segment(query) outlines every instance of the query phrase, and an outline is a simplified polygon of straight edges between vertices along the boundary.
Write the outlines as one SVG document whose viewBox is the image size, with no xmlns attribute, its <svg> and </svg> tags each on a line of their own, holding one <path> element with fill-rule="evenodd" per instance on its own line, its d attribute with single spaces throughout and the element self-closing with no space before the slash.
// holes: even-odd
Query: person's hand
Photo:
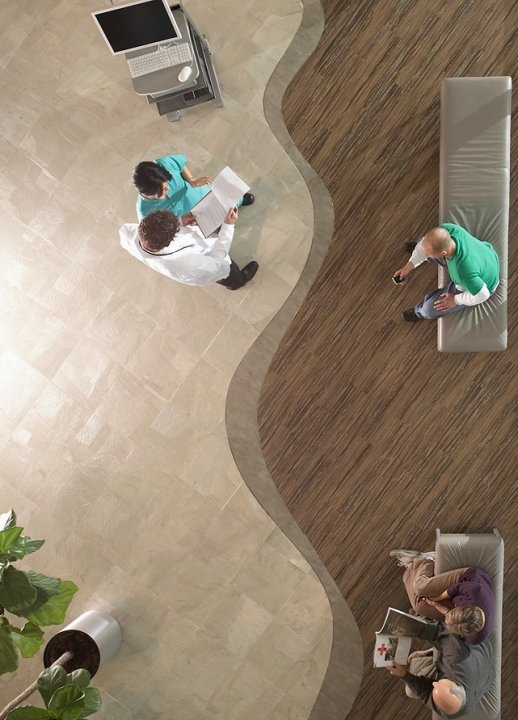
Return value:
<svg viewBox="0 0 518 720">
<path fill-rule="evenodd" d="M 443 293 L 440 297 L 434 304 L 434 309 L 442 312 L 452 308 L 455 306 L 454 298 L 454 294 L 450 293 Z"/>
<path fill-rule="evenodd" d="M 441 615 L 445 615 L 448 611 L 448 607 L 437 601 L 430 598 L 424 598 L 425 603 L 429 606 L 435 608 Z"/>
<path fill-rule="evenodd" d="M 189 182 L 192 187 L 198 187 L 212 183 L 211 182 L 211 178 L 208 176 L 202 176 L 198 178 L 192 178 Z"/>
<path fill-rule="evenodd" d="M 439 602 L 430 598 L 424 598 L 424 602 L 428 605 L 432 607 L 436 608 L 441 605 L 440 604 Z"/>
<path fill-rule="evenodd" d="M 237 208 L 231 208 L 227 213 L 227 214 L 224 221 L 225 224 L 235 224 L 236 221 L 238 217 L 238 212 Z"/>
<path fill-rule="evenodd" d="M 185 214 L 181 217 L 182 223 L 184 226 L 191 225 L 195 225 L 197 224 L 195 216 L 190 212 Z"/>
<path fill-rule="evenodd" d="M 430 596 L 427 598 L 422 598 L 425 600 L 439 601 L 448 597 L 447 593 L 441 593 L 441 594 L 434 596 Z"/>
<path fill-rule="evenodd" d="M 415 267 L 408 261 L 403 267 L 397 270 L 393 273 L 393 277 L 398 277 L 402 278 L 402 282 L 406 282 L 407 279 L 410 273 Z"/>
<path fill-rule="evenodd" d="M 387 667 L 387 669 L 392 676 L 403 678 L 406 674 L 407 670 L 405 665 L 399 665 L 395 663 Z"/>
</svg>

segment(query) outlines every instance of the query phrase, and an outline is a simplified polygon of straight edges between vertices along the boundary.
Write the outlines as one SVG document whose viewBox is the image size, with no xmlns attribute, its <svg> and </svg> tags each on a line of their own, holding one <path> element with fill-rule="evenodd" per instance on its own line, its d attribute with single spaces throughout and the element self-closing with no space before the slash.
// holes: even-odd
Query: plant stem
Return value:
<svg viewBox="0 0 518 720">
<path fill-rule="evenodd" d="M 37 680 L 36 680 L 14 699 L 9 703 L 4 708 L 0 713 L 0 720 L 4 720 L 10 712 L 36 691 L 37 687 Z M 73 658 L 73 652 L 66 652 L 60 656 L 50 667 L 65 665 L 67 662 Z"/>
</svg>

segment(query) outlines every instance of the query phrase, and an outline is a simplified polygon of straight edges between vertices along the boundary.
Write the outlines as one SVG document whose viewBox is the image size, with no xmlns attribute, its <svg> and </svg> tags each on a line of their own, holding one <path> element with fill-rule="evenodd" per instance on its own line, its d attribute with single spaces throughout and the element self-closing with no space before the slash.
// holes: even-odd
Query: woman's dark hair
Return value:
<svg viewBox="0 0 518 720">
<path fill-rule="evenodd" d="M 133 182 L 140 193 L 147 196 L 154 196 L 162 193 L 162 187 L 163 183 L 172 179 L 171 174 L 162 166 L 158 163 L 147 161 L 141 161 L 135 168 L 133 174 Z"/>
<path fill-rule="evenodd" d="M 177 216 L 169 211 L 155 211 L 146 216 L 140 223 L 138 227 L 138 236 L 143 247 L 153 252 L 157 252 L 168 246 L 172 242 L 180 227 L 180 222 Z"/>
</svg>

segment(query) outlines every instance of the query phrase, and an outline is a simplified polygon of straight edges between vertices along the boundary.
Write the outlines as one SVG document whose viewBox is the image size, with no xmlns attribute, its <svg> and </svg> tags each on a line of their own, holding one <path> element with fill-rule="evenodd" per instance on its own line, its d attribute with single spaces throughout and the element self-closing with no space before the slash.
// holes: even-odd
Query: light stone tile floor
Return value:
<svg viewBox="0 0 518 720">
<path fill-rule="evenodd" d="M 125 639 L 118 657 L 94 678 L 105 700 L 99 718 L 153 718 L 241 720 L 307 718 L 326 669 L 333 637 L 327 595 L 306 561 L 257 504 L 235 468 L 225 432 L 225 402 L 228 385 L 240 360 L 289 295 L 304 266 L 312 237 L 312 206 L 306 185 L 268 128 L 261 105 L 265 85 L 297 29 L 302 11 L 300 0 L 190 0 L 184 4 L 202 32 L 209 37 L 225 101 L 223 110 L 207 104 L 186 111 L 180 123 L 170 124 L 133 92 L 124 59 L 111 57 L 88 14 L 104 4 L 95 0 L 4 0 L 0 44 L 0 193 L 1 213 L 0 314 L 3 331 L 0 343 L 0 482 L 2 509 L 14 506 L 28 534 L 48 540 L 30 564 L 34 569 L 75 580 L 80 588 L 69 613 L 69 621 L 86 609 L 110 610 L 122 624 Z M 192 171 L 214 175 L 227 163 L 249 181 L 258 197 L 255 205 L 241 211 L 233 253 L 239 263 L 256 256 L 262 267 L 253 284 L 233 294 L 218 286 L 201 289 L 178 285 L 137 263 L 118 246 L 118 225 L 134 219 L 135 196 L 130 179 L 134 163 L 174 151 L 187 153 Z M 39 659 L 26 660 L 18 674 L 1 679 L 4 702 L 38 673 Z"/>
</svg>

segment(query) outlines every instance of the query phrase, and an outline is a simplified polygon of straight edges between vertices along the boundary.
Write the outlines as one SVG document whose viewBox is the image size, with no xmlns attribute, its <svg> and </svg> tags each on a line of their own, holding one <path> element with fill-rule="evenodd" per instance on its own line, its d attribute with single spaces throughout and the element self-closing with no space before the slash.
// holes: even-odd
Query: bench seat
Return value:
<svg viewBox="0 0 518 720">
<path fill-rule="evenodd" d="M 466 77 L 445 79 L 442 84 L 441 101 L 440 186 L 439 216 L 440 223 L 449 222 L 462 226 L 472 235 L 493 245 L 500 258 L 500 283 L 495 293 L 484 303 L 438 320 L 438 349 L 442 352 L 504 351 L 507 346 L 508 225 L 509 221 L 511 94 L 512 83 L 510 77 Z M 439 267 L 439 287 L 450 281 L 446 269 Z"/>
<path fill-rule="evenodd" d="M 490 637 L 493 647 L 495 659 L 495 679 L 487 692 L 477 706 L 468 715 L 463 716 L 463 720 L 501 720 L 501 652 L 503 585 L 504 541 L 496 530 L 489 534 L 444 534 L 436 530 L 436 550 L 435 573 L 438 574 L 455 568 L 476 566 L 486 571 L 492 580 L 496 611 L 494 629 Z M 441 720 L 440 716 L 432 712 L 433 720 Z"/>
</svg>

